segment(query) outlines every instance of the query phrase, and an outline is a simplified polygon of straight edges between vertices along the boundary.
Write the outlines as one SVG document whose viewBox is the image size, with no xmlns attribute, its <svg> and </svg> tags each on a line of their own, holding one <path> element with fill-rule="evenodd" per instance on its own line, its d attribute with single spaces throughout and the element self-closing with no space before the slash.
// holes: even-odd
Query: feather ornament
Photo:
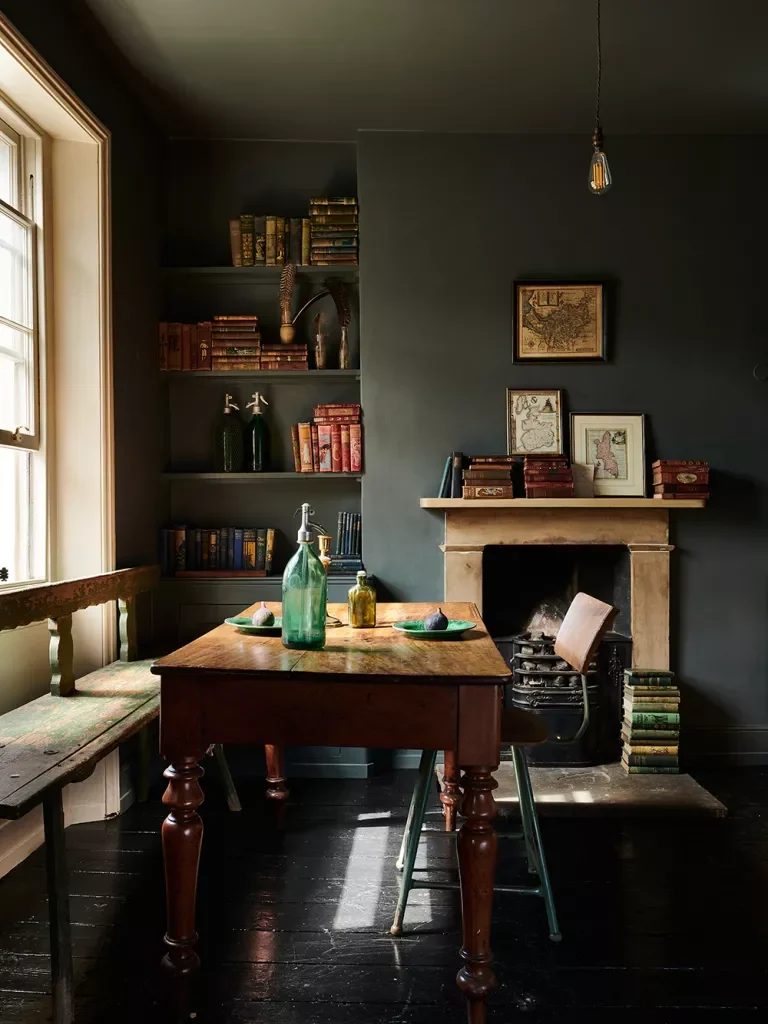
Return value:
<svg viewBox="0 0 768 1024">
<path fill-rule="evenodd" d="M 348 328 L 351 321 L 351 310 L 348 292 L 343 282 L 336 278 L 329 278 L 325 283 L 326 287 L 330 293 L 335 303 L 339 325 L 343 328 Z"/>
<path fill-rule="evenodd" d="M 296 335 L 291 312 L 292 298 L 296 280 L 296 267 L 294 263 L 288 262 L 284 266 L 280 276 L 279 293 L 279 300 L 281 319 L 281 323 L 279 335 L 282 343 L 291 343 Z"/>
</svg>

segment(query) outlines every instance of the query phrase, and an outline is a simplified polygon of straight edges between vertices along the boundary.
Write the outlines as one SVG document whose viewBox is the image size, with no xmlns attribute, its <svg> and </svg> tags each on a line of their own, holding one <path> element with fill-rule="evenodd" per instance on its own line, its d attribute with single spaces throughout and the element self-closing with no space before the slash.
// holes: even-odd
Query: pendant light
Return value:
<svg viewBox="0 0 768 1024">
<path fill-rule="evenodd" d="M 593 145 L 593 154 L 590 163 L 588 185 L 593 195 L 602 195 L 610 189 L 612 182 L 611 174 L 606 155 L 603 150 L 603 137 L 600 116 L 601 83 L 602 69 L 601 30 L 601 0 L 596 0 L 596 45 L 597 63 L 596 86 L 595 127 L 592 139 Z"/>
</svg>

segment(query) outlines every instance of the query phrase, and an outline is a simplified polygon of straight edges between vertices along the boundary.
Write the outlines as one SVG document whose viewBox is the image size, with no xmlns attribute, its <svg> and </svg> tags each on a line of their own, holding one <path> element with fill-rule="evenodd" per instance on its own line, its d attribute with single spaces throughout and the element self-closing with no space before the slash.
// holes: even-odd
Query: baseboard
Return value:
<svg viewBox="0 0 768 1024">
<path fill-rule="evenodd" d="M 400 749 L 393 752 L 392 768 L 396 769 L 418 769 L 422 751 L 420 750 Z M 443 763 L 443 753 L 439 751 L 437 761 L 438 765 Z"/>
<path fill-rule="evenodd" d="M 19 864 L 44 842 L 44 834 L 42 808 L 37 807 L 20 819 L 0 822 L 0 879 Z"/>
<path fill-rule="evenodd" d="M 335 761 L 326 763 L 318 762 L 288 762 L 286 768 L 289 788 L 291 778 L 356 779 L 365 779 L 373 777 L 375 773 L 375 765 L 373 761 L 364 763 L 342 763 Z"/>
<path fill-rule="evenodd" d="M 686 768 L 698 766 L 709 768 L 732 766 L 759 766 L 768 765 L 768 725 L 747 726 L 696 728 L 685 730 L 681 738 L 681 757 L 684 761 Z"/>
</svg>

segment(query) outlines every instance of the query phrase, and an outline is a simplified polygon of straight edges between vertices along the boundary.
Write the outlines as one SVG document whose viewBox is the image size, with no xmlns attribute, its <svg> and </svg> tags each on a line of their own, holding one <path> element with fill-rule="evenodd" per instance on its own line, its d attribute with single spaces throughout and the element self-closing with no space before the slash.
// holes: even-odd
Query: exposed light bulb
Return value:
<svg viewBox="0 0 768 1024">
<path fill-rule="evenodd" d="M 612 182 L 612 178 L 607 158 L 602 148 L 602 134 L 599 129 L 596 129 L 593 139 L 594 150 L 590 164 L 588 182 L 589 190 L 596 195 L 602 195 L 610 189 Z"/>
</svg>

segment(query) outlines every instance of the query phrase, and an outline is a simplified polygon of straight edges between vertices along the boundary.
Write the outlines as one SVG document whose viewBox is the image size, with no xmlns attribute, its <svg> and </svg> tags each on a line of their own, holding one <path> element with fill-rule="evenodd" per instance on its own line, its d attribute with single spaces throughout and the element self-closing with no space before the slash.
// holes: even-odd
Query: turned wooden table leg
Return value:
<svg viewBox="0 0 768 1024">
<path fill-rule="evenodd" d="M 271 800 L 286 801 L 289 797 L 289 791 L 286 784 L 285 757 L 284 747 L 279 745 L 265 745 L 265 751 L 267 771 L 267 784 L 266 797 Z"/>
<path fill-rule="evenodd" d="M 170 809 L 162 827 L 162 839 L 165 867 L 167 907 L 167 930 L 164 940 L 169 949 L 162 964 L 177 976 L 188 974 L 196 970 L 200 961 L 194 947 L 197 941 L 195 926 L 195 910 L 198 870 L 204 823 L 196 811 L 204 799 L 198 780 L 204 773 L 194 757 L 178 758 L 163 772 L 169 783 L 163 797 L 163 803 Z"/>
<path fill-rule="evenodd" d="M 463 924 L 463 943 L 460 955 L 464 962 L 457 975 L 457 984 L 467 998 L 468 1024 L 486 1024 L 486 996 L 498 984 L 491 966 L 492 960 L 490 941 L 494 880 L 497 856 L 497 837 L 493 827 L 496 810 L 493 792 L 497 785 L 492 773 L 493 767 L 466 767 L 462 780 L 463 795 L 461 811 L 465 821 L 457 837 Z"/>
<path fill-rule="evenodd" d="M 451 832 L 455 830 L 456 824 L 456 816 L 460 800 L 459 781 L 459 770 L 456 752 L 445 750 L 444 755 L 444 768 L 443 785 L 440 795 L 440 800 L 443 805 L 446 831 Z"/>
</svg>

